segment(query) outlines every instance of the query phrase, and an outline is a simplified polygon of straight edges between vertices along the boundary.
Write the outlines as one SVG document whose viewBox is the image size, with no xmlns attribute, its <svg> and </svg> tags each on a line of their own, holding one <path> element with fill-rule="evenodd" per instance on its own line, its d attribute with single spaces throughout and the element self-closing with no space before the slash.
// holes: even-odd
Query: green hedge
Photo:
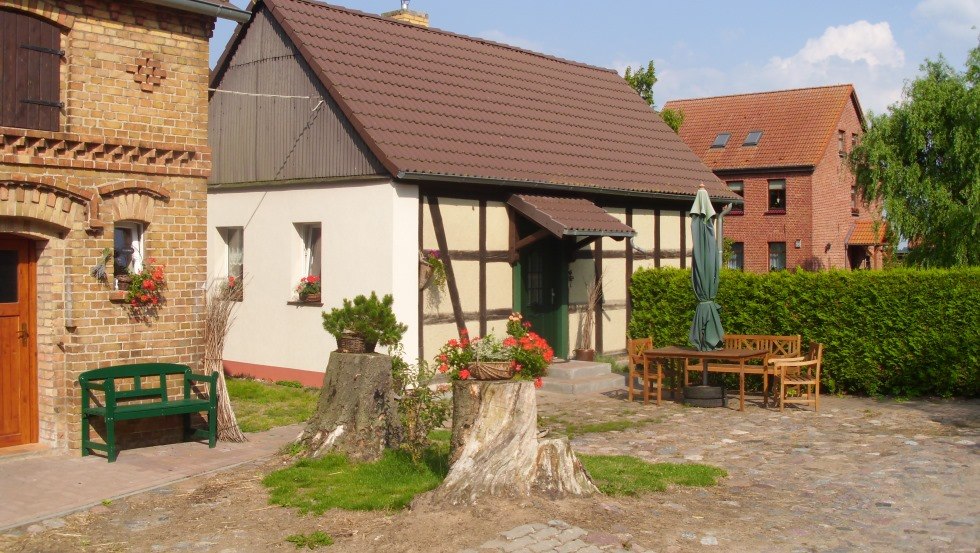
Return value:
<svg viewBox="0 0 980 553">
<path fill-rule="evenodd" d="M 734 334 L 802 334 L 805 349 L 810 340 L 826 345 L 822 378 L 826 390 L 833 392 L 896 396 L 951 395 L 977 396 L 980 391 L 980 268 L 944 270 L 912 270 L 749 273 L 723 270 L 718 299 L 726 332 Z M 656 269 L 637 271 L 632 282 L 633 308 L 629 329 L 631 336 L 653 336 L 656 345 L 685 345 L 695 305 L 688 270 Z"/>
</svg>

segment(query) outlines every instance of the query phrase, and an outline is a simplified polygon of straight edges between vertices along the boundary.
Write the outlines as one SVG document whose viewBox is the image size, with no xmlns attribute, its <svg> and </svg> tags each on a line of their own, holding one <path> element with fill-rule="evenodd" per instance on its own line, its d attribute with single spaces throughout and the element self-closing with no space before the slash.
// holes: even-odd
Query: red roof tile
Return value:
<svg viewBox="0 0 980 553">
<path fill-rule="evenodd" d="M 512 195 L 507 203 L 523 215 L 560 238 L 566 236 L 635 236 L 635 230 L 620 221 L 600 207 L 586 199 L 529 195 Z"/>
<path fill-rule="evenodd" d="M 436 29 L 420 27 L 309 0 L 263 0 L 380 161 L 395 175 L 515 181 L 647 193 L 693 196 L 702 181 L 713 198 L 735 197 L 615 72 Z"/>
<path fill-rule="evenodd" d="M 684 122 L 680 130 L 680 136 L 713 170 L 782 167 L 814 166 L 819 162 L 837 129 L 837 125 L 847 101 L 853 97 L 859 113 L 860 109 L 852 84 L 672 101 L 663 107 L 684 112 Z M 742 146 L 750 131 L 762 131 L 762 137 L 757 146 Z M 723 148 L 711 148 L 717 134 L 730 133 L 728 144 Z"/>
<path fill-rule="evenodd" d="M 884 222 L 877 222 L 869 220 L 860 220 L 854 222 L 851 230 L 848 235 L 846 242 L 849 245 L 863 245 L 867 246 L 884 244 L 886 225 Z"/>
</svg>

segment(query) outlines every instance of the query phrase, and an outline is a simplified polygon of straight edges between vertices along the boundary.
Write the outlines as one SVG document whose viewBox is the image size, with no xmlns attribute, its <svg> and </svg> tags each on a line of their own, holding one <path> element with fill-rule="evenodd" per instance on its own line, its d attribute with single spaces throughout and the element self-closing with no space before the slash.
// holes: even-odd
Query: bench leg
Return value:
<svg viewBox="0 0 980 553">
<path fill-rule="evenodd" d="M 209 448 L 213 448 L 216 447 L 217 428 L 217 408 L 211 407 L 208 412 L 209 438 Z"/>
<path fill-rule="evenodd" d="M 118 450 L 116 445 L 115 432 L 115 423 L 114 418 L 105 418 L 106 430 L 106 441 L 108 462 L 115 462 L 118 454 Z"/>
<path fill-rule="evenodd" d="M 193 430 L 191 426 L 191 415 L 188 413 L 182 415 L 183 429 L 183 440 L 186 441 L 193 436 Z"/>
<path fill-rule="evenodd" d="M 90 424 L 88 418 L 88 416 L 83 414 L 82 417 L 82 422 L 81 435 L 82 445 L 81 456 L 88 456 L 90 453 L 89 442 L 90 444 Z"/>
</svg>

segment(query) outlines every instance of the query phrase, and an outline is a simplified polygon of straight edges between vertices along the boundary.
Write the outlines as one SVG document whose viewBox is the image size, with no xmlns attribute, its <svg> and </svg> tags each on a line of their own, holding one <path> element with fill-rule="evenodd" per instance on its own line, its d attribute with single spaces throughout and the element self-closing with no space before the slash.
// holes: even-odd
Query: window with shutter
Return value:
<svg viewBox="0 0 980 553">
<path fill-rule="evenodd" d="M 61 49 L 61 30 L 53 24 L 24 13 L 0 9 L 0 126 L 55 131 L 59 130 L 60 112 L 63 105 L 60 100 L 60 64 L 64 53 Z"/>
</svg>

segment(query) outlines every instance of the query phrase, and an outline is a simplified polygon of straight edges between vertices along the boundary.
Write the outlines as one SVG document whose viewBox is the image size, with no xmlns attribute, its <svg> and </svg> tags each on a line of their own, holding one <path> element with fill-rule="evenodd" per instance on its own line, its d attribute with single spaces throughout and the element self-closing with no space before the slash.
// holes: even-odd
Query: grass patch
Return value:
<svg viewBox="0 0 980 553">
<path fill-rule="evenodd" d="M 620 419 L 609 421 L 589 423 L 571 423 L 559 417 L 539 415 L 539 427 L 547 426 L 557 433 L 563 434 L 571 438 L 586 434 L 628 430 L 632 428 L 638 428 L 650 424 L 663 422 L 663 417 L 633 419 Z"/>
<path fill-rule="evenodd" d="M 274 427 L 283 426 L 306 421 L 312 414 L 319 396 L 319 390 L 265 383 L 249 379 L 227 378 L 228 390 L 239 425 L 244 432 L 255 432 L 267 430 Z"/>
<path fill-rule="evenodd" d="M 707 465 L 695 464 L 651 463 L 629 456 L 579 455 L 578 456 L 600 490 L 609 495 L 624 495 L 633 496 L 646 491 L 664 492 L 670 484 L 701 487 L 716 485 L 719 478 L 727 476 L 726 472 L 719 468 Z"/>
<path fill-rule="evenodd" d="M 628 374 L 628 369 L 627 358 L 622 356 L 598 355 L 596 358 L 596 362 L 603 363 L 609 363 L 612 372 L 619 374 Z"/>
<path fill-rule="evenodd" d="M 315 549 L 322 546 L 329 546 L 334 544 L 333 539 L 327 534 L 321 531 L 316 531 L 309 534 L 295 534 L 287 537 L 285 541 L 295 544 L 298 550 L 304 547 L 310 549 Z"/>
<path fill-rule="evenodd" d="M 343 455 L 330 455 L 317 459 L 305 459 L 288 468 L 272 472 L 262 481 L 270 490 L 270 503 L 298 509 L 302 513 L 313 513 L 319 515 L 332 508 L 352 510 L 394 510 L 406 507 L 416 495 L 433 489 L 440 484 L 448 472 L 449 431 L 436 429 L 430 436 L 434 443 L 424 454 L 420 462 L 414 463 L 409 454 L 403 451 L 387 450 L 376 463 L 352 463 Z"/>
</svg>

